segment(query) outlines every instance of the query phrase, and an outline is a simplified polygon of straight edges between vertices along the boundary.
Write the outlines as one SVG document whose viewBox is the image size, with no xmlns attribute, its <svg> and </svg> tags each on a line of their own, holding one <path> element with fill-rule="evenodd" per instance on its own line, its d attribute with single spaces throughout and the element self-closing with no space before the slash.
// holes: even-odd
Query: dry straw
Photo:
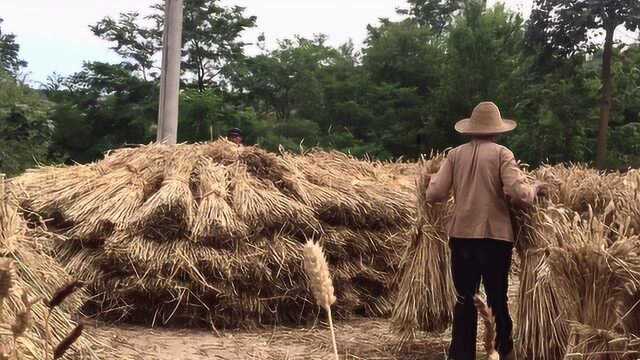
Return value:
<svg viewBox="0 0 640 360">
<path fill-rule="evenodd" d="M 519 216 L 520 231 L 517 243 L 517 247 L 521 261 L 520 280 L 520 286 L 518 296 L 517 326 L 516 330 L 519 340 L 519 351 L 522 357 L 545 360 L 554 360 L 563 358 L 569 334 L 568 324 L 560 320 L 564 318 L 562 306 L 562 299 L 552 284 L 549 266 L 549 253 L 546 249 L 550 246 L 557 246 L 563 239 L 557 236 L 554 224 L 559 219 L 565 216 L 565 209 L 550 205 L 546 207 L 542 205 L 528 210 Z"/>
<path fill-rule="evenodd" d="M 637 236 L 617 238 L 612 244 L 605 235 L 609 232 L 602 230 L 609 227 L 601 221 L 607 218 L 606 213 L 598 217 L 589 210 L 589 215 L 582 219 L 566 217 L 555 223 L 557 235 L 566 239 L 564 246 L 552 248 L 549 264 L 554 285 L 559 291 L 563 299 L 562 303 L 566 319 L 572 323 L 568 352 L 585 354 L 584 359 L 601 359 L 599 354 L 608 353 L 608 359 L 624 359 L 626 349 L 613 342 L 617 339 L 605 334 L 627 333 L 626 337 L 633 335 L 634 329 L 626 319 L 634 313 L 634 305 L 629 306 L 628 295 L 634 293 L 640 284 L 640 247 Z M 590 331 L 593 336 L 587 336 Z"/>
<path fill-rule="evenodd" d="M 48 244 L 33 236 L 31 231 L 21 219 L 15 204 L 5 197 L 0 203 L 0 264 L 0 296 L 4 305 L 0 321 L 4 327 L 9 329 L 16 340 L 10 351 L 6 348 L 2 352 L 14 359 L 17 355 L 21 359 L 28 360 L 43 359 L 42 352 L 47 336 L 43 323 L 48 311 L 44 303 L 30 298 L 38 299 L 48 297 L 70 277 L 57 262 L 43 251 Z M 71 313 L 76 311 L 81 304 L 80 295 L 70 298 L 50 319 L 52 325 L 57 331 L 50 339 L 58 341 L 63 335 L 59 332 L 64 332 L 76 325 L 69 319 Z M 82 358 L 91 359 L 103 358 L 102 351 L 107 350 L 108 346 L 103 347 L 103 343 L 92 334 L 78 341 L 78 353 Z"/>
<path fill-rule="evenodd" d="M 392 328 L 401 335 L 404 341 L 408 341 L 415 337 L 416 331 L 439 332 L 444 331 L 449 325 L 456 300 L 456 296 L 450 270 L 449 250 L 447 245 L 446 220 L 450 203 L 436 204 L 428 204 L 425 198 L 430 176 L 436 173 L 444 157 L 440 155 L 428 161 L 422 163 L 420 172 L 416 183 L 418 216 L 415 233 L 401 261 L 397 281 L 397 294 L 392 315 Z"/>
<path fill-rule="evenodd" d="M 175 146 L 153 145 L 113 151 L 101 162 L 85 166 L 39 169 L 11 182 L 13 192 L 27 208 L 48 221 L 46 230 L 31 236 L 54 254 L 69 272 L 77 274 L 94 296 L 90 305 L 110 318 L 161 322 L 184 319 L 222 327 L 277 323 L 302 324 L 316 316 L 309 306 L 303 267 L 299 255 L 306 239 L 319 238 L 335 268 L 335 287 L 340 290 L 341 301 L 331 308 L 335 317 L 349 316 L 357 311 L 370 315 L 389 316 L 391 289 L 416 211 L 414 185 L 394 187 L 398 181 L 410 177 L 411 172 L 393 165 L 360 160 L 342 154 L 313 151 L 309 154 L 275 154 L 253 147 L 239 147 L 226 141 L 217 141 L 213 143 Z M 97 205 L 98 199 L 108 201 L 118 197 L 118 204 L 110 203 L 109 208 Z M 141 187 L 143 191 L 142 204 L 139 197 Z M 80 199 L 96 199 L 89 203 Z"/>
<path fill-rule="evenodd" d="M 148 198 L 140 208 L 136 211 L 136 215 L 131 221 L 133 225 L 142 228 L 155 226 L 158 222 L 168 218 L 174 220 L 174 223 L 181 227 L 188 229 L 193 223 L 193 217 L 195 206 L 195 201 L 191 189 L 191 175 L 198 157 L 196 148 L 187 144 L 175 151 L 166 155 L 171 166 L 166 166 L 160 188 L 153 195 Z"/>
<path fill-rule="evenodd" d="M 474 298 L 474 304 L 481 318 L 485 328 L 483 345 L 489 360 L 499 360 L 499 355 L 496 349 L 496 338 L 497 334 L 496 327 L 496 321 L 492 311 L 480 296 L 476 295 Z"/>
<path fill-rule="evenodd" d="M 327 262 L 322 249 L 318 244 L 308 240 L 304 248 L 304 265 L 306 273 L 309 279 L 309 285 L 312 291 L 317 304 L 326 310 L 331 331 L 332 341 L 335 359 L 338 360 L 338 354 L 333 323 L 331 309 L 331 305 L 335 304 L 336 298 L 334 294 L 334 289 Z"/>
<path fill-rule="evenodd" d="M 199 201 L 195 218 L 193 230 L 194 241 L 206 238 L 221 239 L 227 239 L 246 236 L 248 230 L 246 225 L 238 217 L 231 206 L 228 203 L 228 194 L 230 189 L 229 168 L 216 163 L 212 159 L 205 158 L 197 166 L 196 171 L 198 178 L 198 191 Z"/>
</svg>

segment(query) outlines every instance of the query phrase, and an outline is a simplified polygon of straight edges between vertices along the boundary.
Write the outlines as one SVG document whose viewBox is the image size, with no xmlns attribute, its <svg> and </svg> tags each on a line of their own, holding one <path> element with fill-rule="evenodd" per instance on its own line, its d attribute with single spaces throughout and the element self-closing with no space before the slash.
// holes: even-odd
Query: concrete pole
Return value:
<svg viewBox="0 0 640 360">
<path fill-rule="evenodd" d="M 168 144 L 176 144 L 177 138 L 179 107 L 180 74 L 182 38 L 183 12 L 183 0 L 165 0 L 165 25 L 163 39 L 162 66 L 160 89 L 160 99 L 157 138 L 157 142 L 164 142 Z"/>
</svg>

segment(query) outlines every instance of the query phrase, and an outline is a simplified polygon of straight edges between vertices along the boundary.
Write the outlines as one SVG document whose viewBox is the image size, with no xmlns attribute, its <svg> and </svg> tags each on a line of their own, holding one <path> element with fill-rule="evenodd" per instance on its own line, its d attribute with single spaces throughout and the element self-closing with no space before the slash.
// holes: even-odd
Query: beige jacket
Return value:
<svg viewBox="0 0 640 360">
<path fill-rule="evenodd" d="M 450 151 L 437 174 L 432 177 L 427 193 L 427 202 L 438 202 L 447 200 L 452 189 L 455 201 L 454 213 L 450 221 L 448 232 L 450 238 L 487 238 L 514 242 L 514 233 L 509 210 L 509 200 L 531 204 L 535 197 L 535 189 L 527 183 L 524 174 L 517 164 L 512 152 L 505 147 L 487 140 L 473 140 Z"/>
</svg>

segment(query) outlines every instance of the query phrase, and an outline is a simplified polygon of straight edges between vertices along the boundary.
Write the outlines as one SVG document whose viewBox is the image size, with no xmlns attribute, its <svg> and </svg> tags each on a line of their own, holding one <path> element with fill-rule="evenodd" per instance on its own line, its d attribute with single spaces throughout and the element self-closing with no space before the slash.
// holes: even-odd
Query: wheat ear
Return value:
<svg viewBox="0 0 640 360">
<path fill-rule="evenodd" d="M 21 298 L 25 309 L 17 313 L 13 325 L 11 326 L 11 330 L 13 335 L 14 353 L 14 357 L 18 357 L 18 345 L 17 341 L 19 337 L 24 336 L 25 332 L 30 329 L 33 324 L 32 311 L 32 306 L 40 300 L 38 299 L 33 301 L 29 300 L 28 293 L 25 291 L 23 291 Z"/>
<path fill-rule="evenodd" d="M 83 286 L 82 282 L 75 280 L 68 283 L 56 291 L 49 301 L 45 301 L 46 306 L 48 307 L 48 311 L 45 317 L 45 336 L 44 359 L 47 360 L 49 359 L 49 346 L 51 341 L 50 320 L 52 313 L 58 305 L 59 306 L 66 299 L 74 293 L 75 291 Z"/>
<path fill-rule="evenodd" d="M 336 299 L 332 282 L 327 262 L 322 249 L 319 244 L 312 241 L 308 241 L 303 249 L 304 255 L 304 264 L 305 270 L 309 279 L 309 284 L 318 305 L 327 311 L 329 324 L 330 328 L 335 359 L 339 360 L 335 334 L 332 318 L 331 305 L 335 303 Z"/>
<path fill-rule="evenodd" d="M 61 359 L 68 350 L 79 338 L 81 336 L 84 329 L 84 324 L 80 323 L 58 344 L 54 351 L 54 355 L 53 360 Z"/>
<path fill-rule="evenodd" d="M 15 275 L 15 269 L 11 260 L 7 259 L 1 259 L 0 262 L 0 320 L 2 320 L 3 316 L 4 301 L 9 297 L 11 290 L 13 286 Z"/>
<path fill-rule="evenodd" d="M 495 317 L 490 307 L 487 306 L 480 296 L 476 295 L 474 298 L 474 302 L 475 306 L 483 321 L 485 327 L 484 340 L 484 346 L 489 360 L 499 360 L 499 355 L 495 348 L 496 342 L 496 326 Z"/>
</svg>

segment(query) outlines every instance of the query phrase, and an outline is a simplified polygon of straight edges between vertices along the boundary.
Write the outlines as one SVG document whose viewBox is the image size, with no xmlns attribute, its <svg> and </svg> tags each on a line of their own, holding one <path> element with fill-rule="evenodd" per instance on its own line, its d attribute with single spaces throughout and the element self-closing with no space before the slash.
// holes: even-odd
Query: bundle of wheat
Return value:
<svg viewBox="0 0 640 360">
<path fill-rule="evenodd" d="M 416 186 L 418 190 L 418 223 L 414 236 L 401 261 L 401 268 L 398 279 L 398 292 L 392 316 L 392 326 L 405 340 L 409 340 L 415 336 L 415 332 L 419 330 L 432 332 L 437 331 L 442 331 L 448 327 L 456 300 L 456 296 L 451 276 L 449 261 L 449 255 L 445 225 L 448 212 L 447 207 L 451 204 L 428 204 L 425 199 L 427 189 L 430 176 L 436 173 L 443 158 L 438 156 L 422 164 Z"/>
<path fill-rule="evenodd" d="M 319 224 L 312 209 L 297 201 L 291 199 L 277 189 L 273 182 L 263 181 L 250 175 L 243 166 L 237 166 L 232 172 L 233 181 L 232 196 L 233 200 L 232 207 L 241 219 L 251 227 L 255 229 L 260 227 L 273 228 L 287 224 L 294 228 L 309 228 L 314 232 L 319 231 Z"/>
<path fill-rule="evenodd" d="M 181 228 L 190 229 L 193 223 L 193 215 L 195 208 L 195 200 L 191 188 L 191 175 L 198 157 L 197 149 L 192 146 L 184 145 L 168 156 L 167 163 L 172 165 L 165 167 L 161 185 L 159 189 L 148 198 L 139 207 L 130 221 L 133 227 L 138 227 L 142 229 L 157 226 L 159 219 L 166 219 L 176 224 Z"/>
<path fill-rule="evenodd" d="M 491 309 L 480 296 L 476 295 L 474 298 L 474 304 L 483 324 L 485 328 L 483 342 L 484 348 L 489 360 L 499 360 L 499 355 L 496 348 L 496 336 L 497 338 L 496 320 Z"/>
<path fill-rule="evenodd" d="M 533 209 L 523 216 L 524 223 L 518 248 L 524 265 L 521 275 L 521 287 L 519 297 L 518 329 L 521 351 L 526 358 L 547 359 L 558 359 L 566 356 L 570 358 L 583 354 L 585 359 L 624 358 L 620 353 L 603 354 L 604 349 L 612 350 L 606 336 L 585 337 L 584 328 L 599 329 L 593 334 L 609 332 L 623 334 L 629 340 L 637 323 L 630 316 L 636 311 L 634 297 L 637 293 L 640 270 L 637 253 L 638 240 L 628 218 L 616 217 L 616 204 L 624 202 L 625 193 L 618 188 L 619 178 L 614 178 L 606 196 L 595 195 L 592 202 L 583 202 L 578 212 L 561 206 L 549 205 Z M 608 203 L 598 200 L 606 197 Z"/>
<path fill-rule="evenodd" d="M 231 173 L 228 167 L 218 165 L 212 159 L 206 158 L 198 164 L 196 169 L 198 181 L 198 196 L 199 201 L 196 215 L 194 220 L 193 235 L 193 239 L 210 239 L 217 241 L 236 238 L 246 236 L 249 228 L 238 217 L 231 207 L 227 202 L 227 198 L 230 190 Z"/>
<path fill-rule="evenodd" d="M 335 153 L 323 153 L 315 152 L 298 159 L 299 167 L 311 183 L 319 186 L 328 188 L 342 195 L 337 197 L 330 198 L 328 203 L 323 203 L 324 207 L 316 209 L 321 219 L 331 224 L 342 224 L 354 227 L 408 226 L 412 223 L 415 203 L 412 192 L 387 186 L 393 181 L 393 176 L 380 176 L 385 171 L 384 167 L 369 165 L 362 161 L 355 161 L 346 156 Z"/>
<path fill-rule="evenodd" d="M 614 331 L 599 329 L 577 322 L 570 322 L 573 343 L 569 348 L 564 359 L 586 359 L 590 360 L 611 359 L 637 359 L 640 354 L 640 338 L 634 337 L 618 333 Z M 586 353 L 583 349 L 585 348 L 589 349 Z"/>
<path fill-rule="evenodd" d="M 559 165 L 551 167 L 544 166 L 534 172 L 540 179 L 554 185 L 550 194 L 551 201 L 557 205 L 561 205 L 584 215 L 590 210 L 598 216 L 608 212 L 610 216 L 602 218 L 607 226 L 613 223 L 620 225 L 627 223 L 627 228 L 640 233 L 640 210 L 638 203 L 640 196 L 636 186 L 639 178 L 636 171 L 632 171 L 626 174 L 614 173 L 605 173 L 579 165 Z"/>
<path fill-rule="evenodd" d="M 589 211 L 589 216 L 585 218 L 566 216 L 555 222 L 557 236 L 567 239 L 561 247 L 555 247 L 550 250 L 549 262 L 553 284 L 563 297 L 563 311 L 566 320 L 596 329 L 612 332 L 633 335 L 634 320 L 628 321 L 628 317 L 634 313 L 634 305 L 630 304 L 629 295 L 634 293 L 640 286 L 640 244 L 637 236 L 617 238 L 612 244 L 603 229 L 607 228 L 603 220 L 607 214 L 598 216 Z M 582 332 L 573 327 L 568 352 L 573 353 L 577 352 L 586 354 L 585 359 L 601 359 L 602 353 L 611 350 L 611 344 L 604 337 L 584 338 Z M 624 359 L 623 353 L 610 353 L 607 358 Z"/>
<path fill-rule="evenodd" d="M 517 249 L 521 260 L 520 287 L 518 295 L 517 328 L 517 336 L 520 340 L 519 345 L 519 351 L 524 358 L 531 359 L 553 360 L 562 358 L 565 352 L 569 331 L 566 322 L 559 320 L 564 318 L 561 305 L 562 300 L 551 282 L 548 260 L 549 254 L 546 247 L 558 245 L 553 226 L 556 218 L 564 216 L 564 209 L 552 205 L 545 207 L 535 208 L 520 216 L 521 227 L 517 244 Z"/>
</svg>

